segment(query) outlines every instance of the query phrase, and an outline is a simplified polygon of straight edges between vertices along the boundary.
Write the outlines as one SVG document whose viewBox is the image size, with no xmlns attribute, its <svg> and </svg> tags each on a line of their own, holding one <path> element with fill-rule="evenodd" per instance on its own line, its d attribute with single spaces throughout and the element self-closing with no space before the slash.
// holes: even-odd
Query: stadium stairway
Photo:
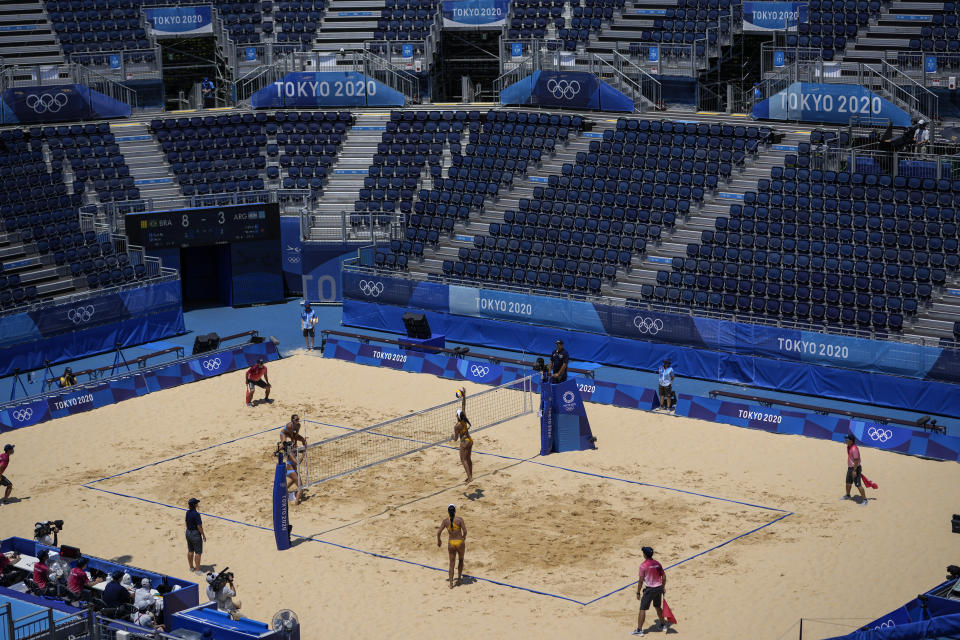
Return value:
<svg viewBox="0 0 960 640">
<path fill-rule="evenodd" d="M 639 299 L 641 286 L 645 284 L 656 284 L 656 272 L 669 268 L 673 257 L 685 257 L 687 243 L 700 243 L 702 230 L 714 230 L 716 218 L 728 215 L 731 204 L 742 202 L 743 192 L 755 190 L 758 178 L 769 178 L 772 166 L 783 166 L 785 156 L 797 143 L 809 141 L 809 133 L 799 133 L 795 131 L 782 131 L 785 136 L 778 145 L 760 150 L 755 158 L 747 161 L 745 168 L 739 173 L 734 173 L 728 183 L 720 186 L 717 191 L 705 200 L 702 209 L 692 209 L 686 219 L 678 218 L 675 228 L 666 231 L 658 246 L 648 245 L 646 255 L 634 255 L 630 270 L 626 273 L 619 273 L 615 282 L 604 284 L 603 294 L 630 299 Z"/>
<path fill-rule="evenodd" d="M 378 19 L 385 4 L 385 0 L 331 0 L 319 28 L 313 47 L 314 51 L 337 52 L 342 48 L 347 52 L 363 48 L 363 42 L 373 39 Z"/>
<path fill-rule="evenodd" d="M 847 47 L 842 56 L 843 62 L 878 64 L 885 56 L 886 51 L 891 50 L 910 51 L 910 38 L 920 39 L 922 26 L 929 26 L 931 22 L 918 22 L 905 19 L 906 16 L 927 15 L 943 11 L 944 2 L 931 2 L 908 0 L 896 0 L 882 6 L 880 17 L 869 25 L 864 33 L 859 34 L 855 42 Z"/>
<path fill-rule="evenodd" d="M 143 200 L 151 199 L 156 203 L 163 200 L 162 209 L 174 209 L 187 206 L 187 199 L 183 196 L 159 143 L 149 130 L 149 122 L 131 122 L 113 125 L 117 143 Z"/>
<path fill-rule="evenodd" d="M 358 113 L 354 125 L 347 131 L 341 150 L 324 187 L 323 196 L 314 212 L 316 216 L 311 227 L 311 239 L 341 238 L 341 213 L 351 213 L 371 164 L 390 116 L 388 112 Z"/>
<path fill-rule="evenodd" d="M 422 261 L 413 261 L 409 263 L 408 271 L 416 277 L 427 278 L 429 273 L 437 274 L 442 272 L 443 260 L 457 260 L 458 252 L 461 247 L 473 248 L 473 234 L 486 234 L 490 224 L 503 222 L 505 211 L 518 209 L 520 199 L 533 197 L 533 187 L 545 185 L 547 176 L 560 173 L 564 163 L 576 163 L 576 153 L 588 151 L 590 142 L 598 138 L 572 134 L 566 146 L 558 147 L 553 156 L 543 160 L 539 166 L 528 168 L 526 176 L 521 179 L 516 179 L 511 190 L 500 193 L 497 200 L 486 204 L 481 212 L 471 212 L 471 217 L 465 224 L 457 223 L 452 237 L 442 237 L 439 243 L 432 247 L 425 247 Z M 449 152 L 445 149 L 444 162 L 444 173 L 449 165 Z"/>
<path fill-rule="evenodd" d="M 7 65 L 55 65 L 64 63 L 63 54 L 41 2 L 17 1 L 0 2 L 0 59 Z"/>
</svg>

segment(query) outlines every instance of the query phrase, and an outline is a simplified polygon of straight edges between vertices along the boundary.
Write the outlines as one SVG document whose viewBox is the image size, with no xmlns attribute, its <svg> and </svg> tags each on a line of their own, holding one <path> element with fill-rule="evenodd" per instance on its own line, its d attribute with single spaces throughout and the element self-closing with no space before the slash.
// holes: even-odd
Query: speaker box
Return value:
<svg viewBox="0 0 960 640">
<path fill-rule="evenodd" d="M 432 337 L 432 333 L 425 315 L 421 313 L 406 312 L 402 318 L 409 338 L 425 340 Z"/>
<path fill-rule="evenodd" d="M 220 341 L 220 336 L 216 333 L 212 333 L 208 334 L 203 334 L 195 336 L 195 342 L 193 348 L 193 355 L 199 354 L 215 350 L 219 347 Z"/>
</svg>

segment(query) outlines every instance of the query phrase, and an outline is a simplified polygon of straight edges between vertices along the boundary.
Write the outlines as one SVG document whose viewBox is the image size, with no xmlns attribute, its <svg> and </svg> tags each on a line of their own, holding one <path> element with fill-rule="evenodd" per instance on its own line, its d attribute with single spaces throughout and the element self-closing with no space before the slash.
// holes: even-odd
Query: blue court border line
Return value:
<svg viewBox="0 0 960 640">
<path fill-rule="evenodd" d="M 476 451 L 477 454 L 518 462 L 524 462 L 577 474 L 676 492 L 718 501 L 731 503 L 781 513 L 778 517 L 771 521 L 665 567 L 669 570 L 773 525 L 794 513 L 786 510 L 659 485 L 599 474 L 506 455 Z M 92 485 L 142 470 L 273 431 L 281 427 L 274 427 L 146 464 L 121 472 L 84 483 L 82 487 L 115 496 L 186 512 L 185 508 L 141 497 L 96 487 Z M 588 606 L 635 585 L 638 581 L 633 581 L 621 587 L 588 601 L 582 601 L 565 596 L 488 578 L 465 574 L 475 580 L 570 602 L 582 606 Z M 320 543 L 336 548 L 359 553 L 376 558 L 390 560 L 447 574 L 447 569 L 344 545 L 312 536 L 290 534 L 296 538 Z M 273 532 L 272 528 L 209 513 L 201 512 L 207 517 L 263 531 Z M 307 422 L 354 432 L 358 429 L 306 419 Z M 378 436 L 424 444 L 424 442 L 416 439 L 371 432 Z M 436 445 L 444 448 L 455 449 L 448 445 Z"/>
</svg>

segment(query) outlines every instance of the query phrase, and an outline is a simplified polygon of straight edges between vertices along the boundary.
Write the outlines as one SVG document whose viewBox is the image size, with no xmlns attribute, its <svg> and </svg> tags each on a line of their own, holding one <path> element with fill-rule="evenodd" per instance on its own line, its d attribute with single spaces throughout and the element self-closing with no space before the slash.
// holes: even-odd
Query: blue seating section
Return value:
<svg viewBox="0 0 960 640">
<path fill-rule="evenodd" d="M 99 124 L 9 129 L 0 133 L 5 152 L 0 155 L 0 217 L 7 242 L 21 251 L 6 254 L 16 258 L 5 267 L 0 264 L 0 307 L 6 310 L 35 302 L 41 298 L 37 284 L 45 279 L 30 276 L 31 271 L 57 266 L 56 277 L 73 276 L 75 286 L 95 287 L 123 283 L 147 277 L 146 269 L 142 264 L 132 265 L 127 254 L 116 252 L 109 237 L 102 237 L 92 231 L 81 232 L 78 209 L 83 203 L 83 180 L 98 181 L 93 175 L 108 168 L 74 169 L 75 175 L 87 171 L 87 177 L 77 176 L 71 194 L 64 177 L 64 162 L 117 157 L 109 153 L 81 155 L 94 147 L 84 144 L 71 144 L 85 139 L 93 143 L 99 137 L 105 148 L 113 143 L 108 141 L 109 124 Z M 50 169 L 44 159 L 44 147 L 50 151 Z M 127 168 L 122 163 L 111 168 Z"/>
<path fill-rule="evenodd" d="M 276 29 L 276 42 L 280 44 L 287 44 L 296 45 L 304 51 L 309 51 L 312 47 L 325 12 L 327 0 L 291 0 L 278 3 L 273 14 L 273 24 L 264 30 L 268 33 Z"/>
<path fill-rule="evenodd" d="M 759 180 L 757 191 L 746 193 L 744 203 L 732 205 L 729 217 L 717 218 L 715 230 L 703 232 L 700 244 L 688 244 L 686 258 L 673 258 L 672 270 L 658 273 L 657 286 L 645 285 L 642 297 L 703 308 L 722 309 L 778 318 L 885 331 L 900 331 L 905 317 L 917 314 L 918 304 L 930 299 L 933 287 L 945 285 L 947 273 L 959 267 L 956 209 L 960 208 L 960 181 L 887 175 L 874 163 L 859 163 L 856 172 L 822 170 L 809 144 L 801 144 L 797 154 L 787 154 L 784 167 L 773 167 L 770 180 Z"/>
<path fill-rule="evenodd" d="M 273 114 L 252 113 L 186 118 L 155 119 L 151 123 L 151 131 L 156 135 L 185 195 L 192 196 L 265 190 L 265 178 L 276 179 L 283 173 L 282 188 L 321 190 L 329 168 L 339 151 L 343 135 L 354 120 L 348 112 L 281 112 Z M 267 167 L 267 157 L 276 158 L 280 166 Z M 274 136 L 276 143 L 267 143 Z"/>
<path fill-rule="evenodd" d="M 871 19 L 880 17 L 881 3 L 877 0 L 811 0 L 809 7 L 809 22 L 798 25 L 797 34 L 788 35 L 787 48 L 797 46 L 801 48 L 821 49 L 823 60 L 833 60 L 834 54 L 844 51 L 847 43 L 855 40 L 859 31 L 867 27 Z"/>
<path fill-rule="evenodd" d="M 566 21 L 563 16 L 566 0 L 512 0 L 510 4 L 511 14 L 509 23 L 508 38 L 515 39 L 545 38 L 548 24 L 552 22 L 558 31 L 566 27 Z M 580 29 L 580 21 L 583 17 L 583 7 L 577 7 L 573 10 L 579 12 L 576 29 Z M 591 18 L 593 13 L 592 5 L 590 10 Z M 612 19 L 612 7 L 609 15 Z"/>
<path fill-rule="evenodd" d="M 140 193 L 135 184 L 108 123 L 50 127 L 38 128 L 30 130 L 33 140 L 44 140 L 48 145 L 53 163 L 69 162 L 74 175 L 73 192 L 83 194 L 89 184 L 94 189 L 100 202 L 120 202 L 140 199 Z"/>
<path fill-rule="evenodd" d="M 908 51 L 902 52 L 904 56 L 914 55 L 918 52 L 931 53 L 936 54 L 939 66 L 951 69 L 956 69 L 960 68 L 960 19 L 960 4 L 952 2 L 946 2 L 943 6 L 943 12 L 926 10 L 922 13 L 932 13 L 931 22 L 921 27 L 920 38 L 910 38 Z"/>
<path fill-rule="evenodd" d="M 473 249 L 461 248 L 457 261 L 446 261 L 442 268 L 447 275 L 549 289 L 599 293 L 604 280 L 615 280 L 618 268 L 629 268 L 634 254 L 643 255 L 648 241 L 658 242 L 663 228 L 673 227 L 677 215 L 683 215 L 689 210 L 690 200 L 702 200 L 705 190 L 716 188 L 723 157 L 728 165 L 743 161 L 744 153 L 755 153 L 760 142 L 770 136 L 767 128 L 662 122 L 619 118 L 616 129 L 604 131 L 603 140 L 591 141 L 590 152 L 579 152 L 576 164 L 564 164 L 561 175 L 548 176 L 547 187 L 535 187 L 532 199 L 520 199 L 517 211 L 505 211 L 504 222 L 490 225 L 488 236 L 476 236 Z M 735 140 L 745 143 L 734 157 Z M 720 155 L 724 150 L 730 154 L 729 158 Z"/>
<path fill-rule="evenodd" d="M 374 40 L 423 40 L 429 35 L 431 26 L 436 18 L 437 13 L 440 9 L 441 3 L 435 0 L 387 0 L 378 20 L 374 36 Z"/>
<path fill-rule="evenodd" d="M 65 55 L 140 50 L 147 50 L 152 47 L 147 34 L 141 23 L 142 6 L 175 5 L 183 4 L 178 0 L 153 0 L 147 4 L 140 0 L 48 0 L 45 5 L 54 29 L 60 39 Z M 222 0 L 216 3 L 216 7 L 235 43 L 240 44 L 256 43 L 260 41 L 259 27 L 262 21 L 263 10 L 270 10 L 271 2 L 252 2 L 241 0 Z M 128 61 L 156 63 L 153 52 L 147 51 Z M 109 62 L 106 55 L 93 57 L 93 62 L 104 64 Z M 280 4 L 287 5 L 313 4 L 312 0 Z M 299 18 L 299 12 L 293 12 L 292 23 Z"/>
<path fill-rule="evenodd" d="M 730 26 L 729 21 L 721 19 L 730 14 L 731 0 L 678 0 L 676 9 L 668 8 L 664 17 L 653 19 L 653 30 L 641 32 L 641 42 L 659 42 L 665 44 L 679 44 L 692 45 L 697 42 L 715 45 L 718 41 L 718 32 L 724 36 L 728 34 Z M 703 55 L 704 52 L 698 50 L 697 55 Z"/>
</svg>

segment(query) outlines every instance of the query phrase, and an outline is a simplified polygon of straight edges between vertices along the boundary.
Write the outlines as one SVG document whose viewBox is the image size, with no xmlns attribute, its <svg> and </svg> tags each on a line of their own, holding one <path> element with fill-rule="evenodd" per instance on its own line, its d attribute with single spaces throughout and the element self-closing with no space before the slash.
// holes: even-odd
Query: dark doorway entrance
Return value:
<svg viewBox="0 0 960 640">
<path fill-rule="evenodd" d="M 232 306 L 232 277 L 231 246 L 227 244 L 209 246 L 187 247 L 180 249 L 180 265 L 183 308 L 195 308 L 215 306 Z"/>
<path fill-rule="evenodd" d="M 434 101 L 459 101 L 463 100 L 462 79 L 465 75 L 473 87 L 480 86 L 480 93 L 474 96 L 475 100 L 491 99 L 494 81 L 499 75 L 499 44 L 500 32 L 491 30 L 443 30 L 436 67 L 438 76 L 434 83 L 435 93 L 433 97 Z"/>
</svg>

